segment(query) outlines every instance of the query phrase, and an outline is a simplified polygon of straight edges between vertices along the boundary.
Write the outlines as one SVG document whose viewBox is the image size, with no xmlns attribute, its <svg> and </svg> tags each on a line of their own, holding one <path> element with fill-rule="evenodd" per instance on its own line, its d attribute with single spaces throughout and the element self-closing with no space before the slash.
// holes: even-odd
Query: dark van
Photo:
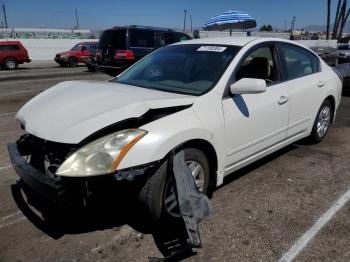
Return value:
<svg viewBox="0 0 350 262">
<path fill-rule="evenodd" d="M 95 66 L 97 70 L 108 74 L 112 76 L 116 76 L 120 73 L 145 56 L 157 49 L 166 45 L 181 41 L 189 40 L 192 38 L 186 34 L 180 32 L 176 32 L 170 29 L 165 28 L 138 26 L 127 26 L 123 27 L 116 27 L 104 31 L 99 41 L 95 59 L 95 64 L 91 64 L 90 67 Z"/>
</svg>

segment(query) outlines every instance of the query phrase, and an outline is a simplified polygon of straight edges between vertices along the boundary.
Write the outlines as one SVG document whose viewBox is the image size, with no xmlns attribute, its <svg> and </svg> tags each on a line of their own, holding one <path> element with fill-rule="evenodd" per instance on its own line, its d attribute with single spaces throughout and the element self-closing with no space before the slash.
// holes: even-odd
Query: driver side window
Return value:
<svg viewBox="0 0 350 262">
<path fill-rule="evenodd" d="M 254 78 L 266 80 L 267 84 L 278 81 L 276 63 L 273 54 L 273 47 L 265 46 L 255 50 L 251 52 L 241 65 L 236 74 L 236 79 L 237 81 L 243 78 Z"/>
</svg>

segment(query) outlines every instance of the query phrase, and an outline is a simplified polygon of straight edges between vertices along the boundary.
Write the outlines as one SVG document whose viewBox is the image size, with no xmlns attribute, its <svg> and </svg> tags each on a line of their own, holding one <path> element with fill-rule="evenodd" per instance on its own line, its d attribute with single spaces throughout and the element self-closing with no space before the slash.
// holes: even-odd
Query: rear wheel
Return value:
<svg viewBox="0 0 350 262">
<path fill-rule="evenodd" d="M 326 135 L 332 122 L 334 111 L 334 110 L 330 101 L 329 100 L 325 100 L 322 104 L 317 114 L 313 127 L 312 131 L 309 137 L 308 138 L 310 142 L 317 143 L 323 140 L 323 139 Z"/>
<path fill-rule="evenodd" d="M 13 58 L 7 58 L 4 62 L 4 68 L 8 70 L 13 70 L 17 68 L 18 66 L 18 62 Z"/>
<path fill-rule="evenodd" d="M 177 200 L 174 178 L 168 173 L 168 161 L 165 161 L 154 173 L 147 181 L 141 190 L 139 196 L 140 201 L 143 203 L 155 223 L 159 221 L 162 213 L 166 213 L 166 214 L 176 218 L 181 216 Z M 210 170 L 208 161 L 204 153 L 200 150 L 196 148 L 184 148 L 185 160 L 196 180 L 197 188 L 204 193 L 207 192 L 209 184 L 209 176 Z"/>
</svg>

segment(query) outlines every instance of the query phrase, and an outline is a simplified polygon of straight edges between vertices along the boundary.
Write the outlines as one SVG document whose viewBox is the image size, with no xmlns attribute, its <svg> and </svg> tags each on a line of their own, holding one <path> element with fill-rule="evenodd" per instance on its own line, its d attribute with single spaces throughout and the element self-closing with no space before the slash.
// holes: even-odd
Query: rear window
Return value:
<svg viewBox="0 0 350 262">
<path fill-rule="evenodd" d="M 154 35 L 154 31 L 143 30 L 133 29 L 135 30 L 130 30 L 130 47 L 137 47 L 150 48 L 154 48 L 155 44 Z"/>
<path fill-rule="evenodd" d="M 126 49 L 126 29 L 119 29 L 115 30 L 111 29 L 112 30 L 106 30 L 102 35 L 98 44 L 99 48 L 102 49 L 111 48 L 115 50 L 116 49 Z"/>
</svg>

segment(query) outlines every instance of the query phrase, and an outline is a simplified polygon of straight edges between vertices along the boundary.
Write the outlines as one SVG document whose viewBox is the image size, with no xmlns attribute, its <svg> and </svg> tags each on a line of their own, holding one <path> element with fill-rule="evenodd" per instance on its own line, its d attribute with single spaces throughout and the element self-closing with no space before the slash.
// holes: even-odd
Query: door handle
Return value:
<svg viewBox="0 0 350 262">
<path fill-rule="evenodd" d="M 288 102 L 289 98 L 286 96 L 281 96 L 279 100 L 278 99 L 278 104 L 281 105 L 286 104 L 284 103 Z"/>
<path fill-rule="evenodd" d="M 319 81 L 317 84 L 318 87 L 321 88 L 326 84 L 322 81 Z"/>
</svg>

